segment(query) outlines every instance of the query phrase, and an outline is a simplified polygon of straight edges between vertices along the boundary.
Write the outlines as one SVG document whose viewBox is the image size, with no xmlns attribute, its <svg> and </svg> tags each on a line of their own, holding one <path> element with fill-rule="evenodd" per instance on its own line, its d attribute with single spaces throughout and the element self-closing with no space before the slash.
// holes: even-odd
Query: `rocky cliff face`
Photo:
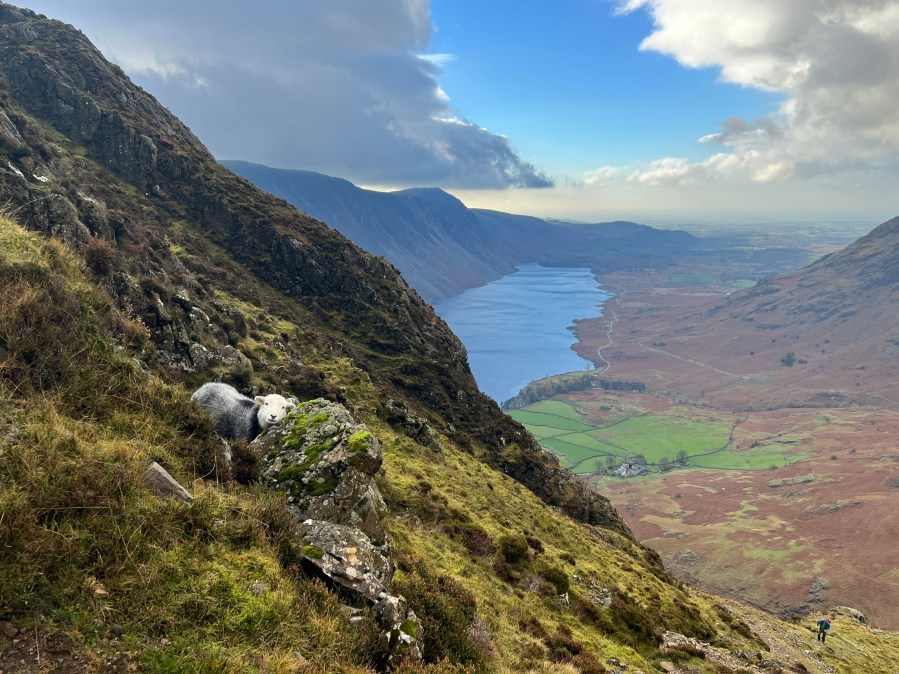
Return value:
<svg viewBox="0 0 899 674">
<path fill-rule="evenodd" d="M 401 417 L 420 417 L 520 481 L 542 498 L 584 521 L 625 528 L 605 499 L 593 494 L 535 444 L 532 438 L 475 387 L 461 343 L 388 262 L 363 252 L 332 229 L 259 190 L 216 163 L 192 132 L 109 62 L 79 32 L 66 25 L 5 4 L 0 6 L 0 76 L 4 81 L 0 129 L 0 195 L 29 227 L 58 236 L 79 249 L 125 311 L 142 322 L 154 349 L 150 362 L 168 376 L 193 382 L 212 377 L 285 383 L 304 398 L 333 392 L 321 370 L 306 363 L 324 353 L 347 360 L 374 383 L 384 396 L 407 401 L 410 410 Z M 257 347 L 260 333 L 272 335 L 273 349 Z"/>
</svg>

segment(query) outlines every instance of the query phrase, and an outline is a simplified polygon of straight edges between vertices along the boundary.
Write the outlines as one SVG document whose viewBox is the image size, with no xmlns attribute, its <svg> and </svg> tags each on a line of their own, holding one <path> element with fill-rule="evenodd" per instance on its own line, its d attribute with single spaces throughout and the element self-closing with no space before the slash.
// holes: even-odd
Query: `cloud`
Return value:
<svg viewBox="0 0 899 674">
<path fill-rule="evenodd" d="M 678 185 L 708 179 L 707 168 L 702 164 L 693 164 L 682 158 L 667 157 L 651 162 L 647 169 L 635 171 L 628 177 L 628 181 L 651 186 Z"/>
<path fill-rule="evenodd" d="M 601 187 L 607 185 L 617 178 L 620 172 L 619 168 L 608 166 L 603 166 L 585 172 L 583 178 L 583 185 L 590 186 L 597 186 Z"/>
<path fill-rule="evenodd" d="M 437 184 L 450 187 L 547 187 L 553 182 L 515 152 L 507 138 L 459 118 L 437 81 L 440 69 L 452 61 L 453 55 L 427 53 L 432 27 L 429 0 L 258 0 L 251 6 L 239 0 L 159 0 L 149 3 L 132 0 L 33 0 L 28 3 L 33 9 L 72 23 L 85 32 L 109 58 L 117 63 L 191 127 L 217 157 L 244 159 L 277 166 L 313 169 L 370 184 Z"/>
<path fill-rule="evenodd" d="M 737 118 L 726 120 L 721 131 L 703 136 L 700 142 L 720 144 L 729 150 L 725 156 L 689 165 L 697 169 L 765 181 L 803 178 L 894 165 L 899 157 L 899 20 L 899 3 L 894 0 L 702 0 L 627 0 L 618 5 L 623 13 L 644 9 L 651 15 L 655 29 L 641 44 L 641 49 L 667 54 L 689 68 L 718 67 L 722 81 L 783 94 L 786 100 L 769 118 L 752 122 Z M 641 176 L 692 174 L 688 167 L 670 162 L 666 166 L 650 167 Z"/>
<path fill-rule="evenodd" d="M 741 143 L 764 143 L 783 137 L 783 127 L 768 119 L 760 119 L 750 123 L 739 117 L 730 117 L 722 123 L 723 131 L 706 135 L 697 140 L 701 143 L 712 143 L 731 146 Z"/>
</svg>

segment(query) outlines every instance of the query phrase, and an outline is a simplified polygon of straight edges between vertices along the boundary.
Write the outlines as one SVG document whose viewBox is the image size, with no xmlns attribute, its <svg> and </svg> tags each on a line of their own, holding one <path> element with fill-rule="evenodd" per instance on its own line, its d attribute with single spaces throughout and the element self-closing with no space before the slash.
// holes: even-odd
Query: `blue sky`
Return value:
<svg viewBox="0 0 899 674">
<path fill-rule="evenodd" d="M 674 155 L 697 159 L 705 154 L 695 140 L 717 128 L 722 120 L 736 113 L 753 119 L 764 116 L 777 107 L 779 95 L 718 81 L 718 68 L 688 69 L 662 54 L 638 51 L 641 42 L 652 30 L 652 22 L 644 11 L 615 16 L 611 3 L 583 0 L 531 3 L 523 14 L 520 3 L 509 1 L 436 0 L 430 5 L 436 28 L 429 51 L 453 55 L 445 64 L 438 80 L 462 115 L 511 138 L 525 158 L 554 173 L 577 176 L 599 164 L 624 164 Z"/>
<path fill-rule="evenodd" d="M 883 220 L 896 215 L 899 178 L 899 0 L 543 0 L 525 3 L 500 0 L 256 0 L 251 9 L 242 0 L 78 0 L 23 0 L 29 7 L 82 29 L 107 56 L 187 123 L 217 157 L 319 171 L 381 190 L 431 184 L 449 190 L 469 205 L 544 216 L 593 221 L 621 218 L 660 224 L 701 221 Z"/>
</svg>

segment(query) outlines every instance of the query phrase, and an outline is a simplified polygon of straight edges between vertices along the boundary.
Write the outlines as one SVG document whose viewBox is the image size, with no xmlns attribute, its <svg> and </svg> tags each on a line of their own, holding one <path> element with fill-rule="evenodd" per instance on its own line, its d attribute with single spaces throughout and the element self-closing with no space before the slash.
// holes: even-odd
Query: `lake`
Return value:
<svg viewBox="0 0 899 674">
<path fill-rule="evenodd" d="M 602 291 L 589 269 L 579 268 L 555 268 L 529 264 L 517 267 L 518 271 L 489 284 L 468 290 L 459 295 L 440 302 L 434 308 L 466 346 L 472 371 L 481 390 L 499 402 L 512 398 L 529 382 L 554 374 L 593 369 L 592 363 L 580 357 L 570 348 L 576 340 L 572 331 L 575 320 L 602 315 L 601 305 L 610 295 Z"/>
</svg>

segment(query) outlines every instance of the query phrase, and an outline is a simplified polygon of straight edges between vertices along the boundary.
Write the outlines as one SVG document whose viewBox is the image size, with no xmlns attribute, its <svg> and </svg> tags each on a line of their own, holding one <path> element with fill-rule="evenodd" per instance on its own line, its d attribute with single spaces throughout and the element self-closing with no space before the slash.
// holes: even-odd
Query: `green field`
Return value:
<svg viewBox="0 0 899 674">
<path fill-rule="evenodd" d="M 740 279 L 733 281 L 729 284 L 732 287 L 740 289 L 747 288 L 755 286 L 757 282 L 751 279 Z"/>
<path fill-rule="evenodd" d="M 550 428 L 561 429 L 568 431 L 589 431 L 594 428 L 587 424 L 560 416 L 538 412 L 534 412 L 529 411 L 516 411 L 513 416 L 523 424 Z"/>
<path fill-rule="evenodd" d="M 729 448 L 731 426 L 725 423 L 704 422 L 670 415 L 636 415 L 603 425 L 590 424 L 576 406 L 557 400 L 545 400 L 508 414 L 525 425 L 541 445 L 558 456 L 562 464 L 580 474 L 603 473 L 609 466 L 629 462 L 640 454 L 651 468 L 675 461 L 682 452 L 686 454 L 689 466 L 696 468 L 736 470 L 761 470 L 788 465 L 804 458 L 788 444 L 772 444 L 740 450 Z"/>
<path fill-rule="evenodd" d="M 580 412 L 568 404 L 560 401 L 550 400 L 543 400 L 527 407 L 527 411 L 553 415 L 562 417 L 576 421 L 581 421 L 583 417 Z"/>
</svg>

